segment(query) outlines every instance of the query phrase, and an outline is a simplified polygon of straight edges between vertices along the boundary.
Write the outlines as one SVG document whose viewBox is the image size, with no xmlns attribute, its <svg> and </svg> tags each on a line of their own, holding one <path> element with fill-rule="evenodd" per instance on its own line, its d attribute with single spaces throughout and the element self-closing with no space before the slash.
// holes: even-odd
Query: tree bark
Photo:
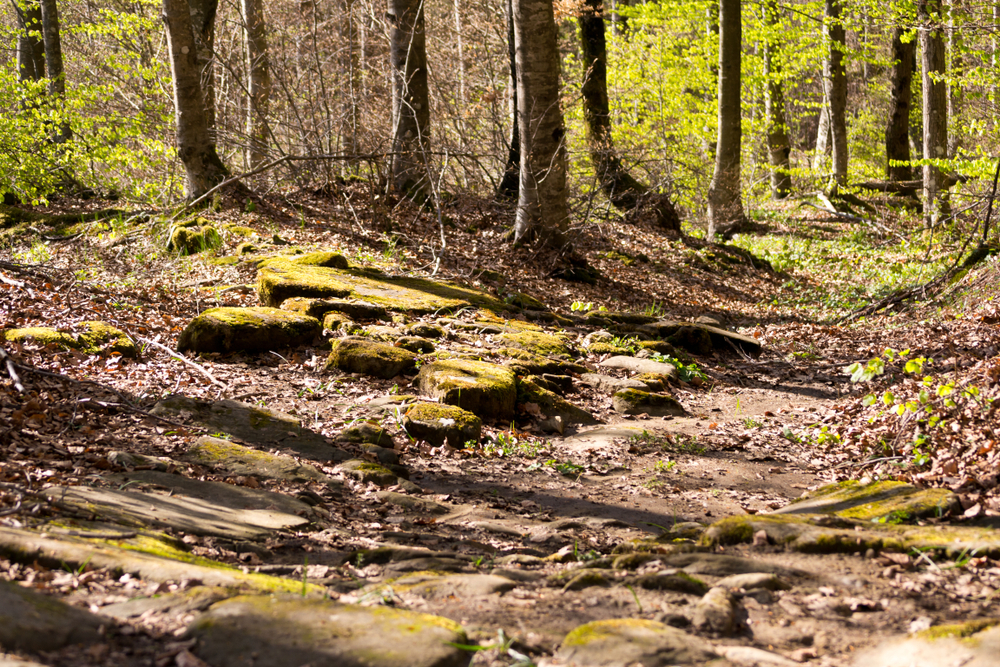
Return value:
<svg viewBox="0 0 1000 667">
<path fill-rule="evenodd" d="M 845 184 L 847 180 L 848 162 L 848 148 L 846 118 L 847 92 L 846 69 L 844 62 L 844 54 L 846 50 L 846 38 L 845 31 L 841 18 L 841 0 L 825 0 L 825 34 L 828 50 L 824 65 L 824 82 L 828 91 L 830 132 L 832 143 L 832 162 L 834 180 L 838 184 Z"/>
<path fill-rule="evenodd" d="M 725 239 L 729 238 L 743 227 L 745 222 L 740 193 L 741 167 L 741 63 L 742 25 L 740 0 L 719 0 L 718 126 L 717 145 L 714 173 L 708 192 L 708 235 L 710 239 L 718 235 Z"/>
<path fill-rule="evenodd" d="M 17 53 L 18 72 L 20 81 L 37 81 L 45 77 L 45 58 L 44 43 L 41 37 L 42 23 L 41 4 L 36 0 L 28 0 L 21 2 L 15 2 L 19 29 Z"/>
<path fill-rule="evenodd" d="M 818 119 L 816 140 L 813 161 L 813 168 L 815 172 L 825 168 L 826 160 L 831 152 L 831 146 L 830 137 L 831 133 L 828 90 L 824 79 L 823 85 L 822 98 L 822 102 Z"/>
<path fill-rule="evenodd" d="M 393 131 L 392 186 L 398 193 L 419 199 L 423 197 L 428 187 L 425 153 L 429 147 L 429 105 L 423 0 L 389 0 L 388 18 L 391 25 L 390 42 L 390 53 L 392 81 L 392 111 Z"/>
<path fill-rule="evenodd" d="M 918 7 L 922 56 L 922 81 L 923 151 L 925 159 L 946 159 L 948 142 L 947 113 L 947 86 L 943 78 L 945 71 L 945 50 L 943 28 L 941 21 L 941 0 L 920 0 Z M 943 172 L 933 164 L 925 164 L 923 170 L 925 219 L 933 223 L 948 211 L 943 195 Z"/>
<path fill-rule="evenodd" d="M 266 23 L 264 19 L 263 0 L 242 0 L 242 8 L 245 25 L 245 35 L 248 58 L 249 80 L 249 104 L 247 122 L 247 131 L 249 143 L 248 164 L 251 170 L 261 166 L 267 159 L 267 119 L 271 89 L 271 83 Z"/>
<path fill-rule="evenodd" d="M 497 190 L 497 199 L 517 197 L 519 188 L 520 148 L 520 137 L 518 117 L 517 72 L 513 11 L 513 0 L 505 0 L 506 9 L 508 47 L 510 102 L 511 128 L 509 137 L 508 154 L 502 178 Z"/>
<path fill-rule="evenodd" d="M 776 199 L 784 199 L 791 193 L 792 187 L 790 168 L 790 144 L 785 116 L 785 107 L 780 64 L 775 60 L 776 44 L 770 36 L 764 43 L 764 71 L 767 84 L 765 98 L 765 113 L 767 121 L 767 138 L 772 196 Z M 776 32 L 778 23 L 778 9 L 776 0 L 765 0 L 763 7 L 764 24 Z"/>
<path fill-rule="evenodd" d="M 888 181 L 907 181 L 913 179 L 913 169 L 909 164 L 893 166 L 892 162 L 907 162 L 911 161 L 909 133 L 909 119 L 912 97 L 912 78 L 915 67 L 916 51 L 916 41 L 913 37 L 904 43 L 902 38 L 906 32 L 901 28 L 896 28 L 893 35 L 892 48 L 893 67 L 891 78 L 891 105 L 890 117 L 885 134 L 886 153 L 887 157 L 886 176 Z"/>
<path fill-rule="evenodd" d="M 648 189 L 628 173 L 614 149 L 607 84 L 607 57 L 605 27 L 602 0 L 585 0 L 579 20 L 579 33 L 584 76 L 581 89 L 590 158 L 600 185 L 615 207 L 624 210 L 635 208 L 641 196 L 647 194 Z"/>
<path fill-rule="evenodd" d="M 515 244 L 534 240 L 543 246 L 556 249 L 566 249 L 569 216 L 567 186 L 567 159 L 564 141 L 565 131 L 559 100 L 559 76 L 560 64 L 552 0 L 512 0 L 517 76 L 518 114 L 521 153 L 519 195 L 514 232 Z"/>
<path fill-rule="evenodd" d="M 218 156 L 210 128 L 207 111 L 203 95 L 201 70 L 191 22 L 191 16 L 187 0 L 163 0 L 163 18 L 165 23 L 172 71 L 177 128 L 176 134 L 179 156 L 185 168 L 186 176 L 185 192 L 189 201 L 198 198 L 225 178 L 227 171 Z"/>
<path fill-rule="evenodd" d="M 40 0 L 42 31 L 46 67 L 49 79 L 48 90 L 50 97 L 61 102 L 65 97 L 65 77 L 61 47 L 59 17 L 56 0 Z M 65 121 L 60 123 L 57 131 L 53 139 L 55 143 L 64 143 L 70 139 L 72 134 L 69 124 Z"/>
<path fill-rule="evenodd" d="M 210 133 L 215 141 L 216 124 L 215 115 L 214 50 L 215 22 L 219 0 L 188 0 L 190 18 L 197 55 L 197 61 L 201 79 L 201 86 L 204 106 Z"/>
</svg>

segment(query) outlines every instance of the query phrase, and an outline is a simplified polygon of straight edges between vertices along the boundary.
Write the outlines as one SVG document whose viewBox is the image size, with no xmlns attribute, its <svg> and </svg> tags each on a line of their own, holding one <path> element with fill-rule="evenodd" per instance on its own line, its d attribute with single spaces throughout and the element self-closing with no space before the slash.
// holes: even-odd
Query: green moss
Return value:
<svg viewBox="0 0 1000 667">
<path fill-rule="evenodd" d="M 755 528 L 746 516 L 732 516 L 721 520 L 711 525 L 711 536 L 707 530 L 698 541 L 700 545 L 709 546 L 715 543 L 726 545 L 745 543 L 752 541 Z"/>
<path fill-rule="evenodd" d="M 497 419 L 506 421 L 513 418 L 516 399 L 516 379 L 514 373 L 508 369 L 480 361 L 455 359 L 431 363 L 421 367 L 419 381 L 421 393 L 451 405 L 456 405 L 475 414 L 484 420 Z"/>
<path fill-rule="evenodd" d="M 308 253 L 295 257 L 292 261 L 297 264 L 338 269 L 345 269 L 349 268 L 349 263 L 346 257 L 339 253 L 331 251 L 323 251 L 319 252 Z"/>
<path fill-rule="evenodd" d="M 232 225 L 227 225 L 224 229 L 235 235 L 248 238 L 257 235 L 257 231 L 252 228 L 244 226 Z"/>
<path fill-rule="evenodd" d="M 597 341 L 590 344 L 587 348 L 588 352 L 595 355 L 610 355 L 633 356 L 635 351 L 632 349 L 604 342 Z"/>
<path fill-rule="evenodd" d="M 537 299 L 525 293 L 518 292 L 507 296 L 504 300 L 506 303 L 522 309 L 537 310 L 546 310 L 547 306 Z"/>
<path fill-rule="evenodd" d="M 954 506 L 957 500 L 954 494 L 946 489 L 918 489 L 902 482 L 885 481 L 862 485 L 853 479 L 848 481 L 825 486 L 797 500 L 796 502 L 826 500 L 826 504 L 816 507 L 816 513 L 832 513 L 844 518 L 885 523 L 901 523 L 928 516 L 947 514 Z"/>
<path fill-rule="evenodd" d="M 310 342 L 321 332 L 321 325 L 317 319 L 273 308 L 243 308 L 224 307 L 207 310 L 193 320 L 179 336 L 178 351 L 209 352 L 227 352 L 240 351 L 257 352 L 292 347 Z"/>
<path fill-rule="evenodd" d="M 2 332 L 3 340 L 18 343 L 32 342 L 43 346 L 52 345 L 57 345 L 67 349 L 79 349 L 79 342 L 71 335 L 51 328 L 41 327 L 28 327 L 17 329 L 9 329 Z"/>
<path fill-rule="evenodd" d="M 995 626 L 1000 625 L 1000 619 L 978 619 L 961 624 L 945 625 L 933 627 L 916 633 L 917 637 L 928 640 L 936 640 L 946 638 L 967 639 L 985 630 Z"/>
<path fill-rule="evenodd" d="M 515 333 L 503 333 L 496 338 L 516 348 L 528 351 L 539 356 L 571 358 L 573 355 L 573 351 L 562 337 L 531 331 L 523 331 Z"/>
<path fill-rule="evenodd" d="M 229 256 L 217 257 L 208 259 L 209 264 L 217 266 L 235 266 L 241 261 L 241 257 L 233 255 L 234 256 Z"/>
<path fill-rule="evenodd" d="M 85 330 L 77 337 L 81 350 L 89 353 L 108 352 L 115 352 L 127 357 L 138 357 L 138 349 L 134 342 L 122 331 L 105 323 L 94 321 L 81 323 Z"/>
<path fill-rule="evenodd" d="M 222 241 L 216 229 L 210 225 L 200 226 L 192 224 L 190 220 L 183 223 L 177 223 L 170 229 L 167 250 L 184 255 L 196 254 L 221 247 Z M 204 221 L 200 217 L 197 222 Z"/>
<path fill-rule="evenodd" d="M 389 379 L 414 370 L 416 366 L 417 355 L 407 350 L 387 344 L 364 340 L 346 339 L 337 339 L 332 342 L 332 350 L 325 365 L 326 369 L 335 368 L 348 373 L 359 373 L 384 379 Z"/>
<path fill-rule="evenodd" d="M 640 629 L 652 632 L 660 632 L 665 626 L 661 623 L 643 619 L 609 619 L 611 620 L 596 621 L 580 626 L 571 631 L 563 640 L 563 647 L 584 646 L 593 642 L 616 636 L 629 629 Z"/>
</svg>

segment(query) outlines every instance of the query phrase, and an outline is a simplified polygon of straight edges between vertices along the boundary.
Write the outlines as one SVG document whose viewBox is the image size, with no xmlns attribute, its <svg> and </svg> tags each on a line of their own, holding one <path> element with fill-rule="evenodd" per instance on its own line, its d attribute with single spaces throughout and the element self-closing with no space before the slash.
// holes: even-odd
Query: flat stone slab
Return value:
<svg viewBox="0 0 1000 667">
<path fill-rule="evenodd" d="M 557 658 L 569 664 L 585 667 L 619 667 L 623 665 L 641 664 L 645 667 L 666 667 L 681 665 L 701 664 L 720 657 L 708 642 L 662 623 L 648 620 L 627 618 L 591 622 L 576 628 L 566 636 L 556 654 Z"/>
<path fill-rule="evenodd" d="M 341 604 L 327 600 L 305 600 L 301 598 L 265 596 L 241 596 L 217 604 L 191 624 L 188 632 L 199 639 L 196 655 L 214 667 L 283 667 L 308 664 L 315 667 L 463 667 L 471 661 L 472 653 L 458 649 L 455 644 L 468 644 L 466 634 L 456 622 L 441 617 L 383 607 L 363 607 Z"/>
<path fill-rule="evenodd" d="M 426 364 L 421 368 L 418 376 L 420 393 L 450 405 L 454 405 L 474 414 L 484 421 L 509 421 L 513 418 L 517 396 L 516 387 L 516 377 L 512 371 L 504 367 L 484 362 L 464 359 L 453 359 Z"/>
<path fill-rule="evenodd" d="M 651 416 L 683 416 L 688 413 L 674 397 L 664 394 L 651 392 L 635 389 L 627 389 L 616 392 L 612 397 L 612 408 L 617 412 L 630 415 L 639 414 L 647 414 Z"/>
<path fill-rule="evenodd" d="M 100 533 L 93 539 L 77 536 L 57 536 L 43 532 L 0 527 L 0 553 L 12 560 L 24 563 L 37 562 L 56 569 L 67 567 L 75 569 L 88 565 L 97 569 L 104 568 L 114 572 L 126 573 L 145 580 L 163 583 L 197 579 L 205 585 L 265 592 L 302 592 L 302 582 L 263 574 L 244 572 L 240 569 L 195 556 L 166 541 L 144 535 L 112 540 Z M 311 592 L 322 592 L 326 589 L 309 584 L 306 589 Z"/>
<path fill-rule="evenodd" d="M 399 507 L 410 512 L 421 514 L 443 515 L 448 514 L 453 510 L 449 507 L 431 500 L 391 491 L 378 491 L 376 496 L 381 502 Z"/>
<path fill-rule="evenodd" d="M 897 525 L 845 519 L 827 516 L 786 514 L 782 515 L 749 515 L 730 517 L 715 523 L 707 529 L 701 539 L 704 544 L 723 544 L 750 543 L 761 530 L 770 543 L 781 544 L 786 548 L 807 553 L 864 553 L 867 549 L 907 553 L 914 549 L 939 553 L 954 558 L 964 553 L 976 553 L 981 556 L 1000 557 L 1000 534 L 996 529 L 962 526 L 938 525 L 925 526 Z"/>
<path fill-rule="evenodd" d="M 414 314 L 423 314 L 458 310 L 464 307 L 475 306 L 499 312 L 511 310 L 510 306 L 484 292 L 444 282 L 414 277 L 389 277 L 376 270 L 355 268 L 341 270 L 297 263 L 285 258 L 275 258 L 266 262 L 259 270 L 256 289 L 263 305 L 277 307 L 286 299 L 294 297 L 319 298 L 352 298 L 381 306 L 389 310 Z"/>
<path fill-rule="evenodd" d="M 322 482 L 339 484 L 312 466 L 300 464 L 295 458 L 286 455 L 274 454 L 243 446 L 223 439 L 206 436 L 198 439 L 182 458 L 186 461 L 234 475 L 245 475 L 296 482 Z"/>
<path fill-rule="evenodd" d="M 507 578 L 488 574 L 458 574 L 440 575 L 424 572 L 394 579 L 389 583 L 396 592 L 405 593 L 430 600 L 437 600 L 452 597 L 463 600 L 473 597 L 479 597 L 503 593 L 516 587 L 517 583 Z"/>
<path fill-rule="evenodd" d="M 68 605 L 60 600 L 37 592 L 11 582 L 0 580 L 0 647 L 9 650 L 37 652 L 54 650 L 71 644 L 94 643 L 102 640 L 101 625 L 107 625 L 107 621 L 87 611 Z"/>
<path fill-rule="evenodd" d="M 580 378 L 582 382 L 601 391 L 612 393 L 625 389 L 636 389 L 644 391 L 647 390 L 647 384 L 638 380 L 629 378 L 618 378 L 611 376 L 595 373 L 584 373 Z"/>
<path fill-rule="evenodd" d="M 156 486 L 164 489 L 164 493 L 89 487 L 58 487 L 47 490 L 50 498 L 109 520 L 128 525 L 147 527 L 166 527 L 199 535 L 211 535 L 236 539 L 262 539 L 275 530 L 296 528 L 308 524 L 309 520 L 302 515 L 311 515 L 310 507 L 299 500 L 275 493 L 217 482 L 204 482 L 177 475 L 155 471 L 137 471 L 107 476 L 107 480 L 121 486 L 130 485 L 130 489 L 135 489 L 135 484 Z"/>
<path fill-rule="evenodd" d="M 349 373 L 357 373 L 383 379 L 390 379 L 402 374 L 406 374 L 415 370 L 417 355 L 405 349 L 384 343 L 352 337 L 334 340 L 332 344 L 332 350 L 325 364 L 327 370 L 333 368 Z"/>
<path fill-rule="evenodd" d="M 900 637 L 885 642 L 873 649 L 860 653 L 852 664 L 858 667 L 939 667 L 946 666 L 977 667 L 1000 667 L 1000 619 L 975 621 L 961 625 L 937 626 L 908 637 Z"/>
<path fill-rule="evenodd" d="M 676 378 L 678 374 L 676 367 L 668 363 L 654 361 L 650 359 L 646 359 L 626 356 L 613 356 L 601 362 L 600 365 L 607 368 L 619 368 L 624 369 L 638 373 L 654 373 L 668 376 L 671 378 Z"/>
<path fill-rule="evenodd" d="M 261 352 L 292 347 L 309 343 L 321 333 L 322 325 L 318 319 L 297 313 L 273 308 L 249 308 L 221 307 L 205 311 L 190 322 L 180 335 L 177 347 L 178 351 L 200 353 Z"/>
<path fill-rule="evenodd" d="M 177 394 L 158 401 L 151 411 L 154 415 L 175 419 L 184 419 L 207 430 L 225 433 L 249 444 L 266 448 L 284 448 L 301 457 L 318 461 L 345 460 L 350 457 L 344 452 L 330 445 L 325 437 L 302 426 L 301 420 L 291 415 L 275 410 L 226 399 L 213 402 L 204 401 Z"/>
<path fill-rule="evenodd" d="M 896 523 L 907 522 L 920 518 L 946 515 L 961 506 L 957 495 L 946 489 L 921 489 L 906 483 L 891 481 L 876 482 L 864 485 L 856 481 L 849 481 L 824 486 L 777 510 L 772 514 L 828 514 L 856 520 Z"/>
<path fill-rule="evenodd" d="M 691 328 L 703 330 L 708 333 L 715 348 L 722 350 L 731 349 L 731 344 L 748 354 L 759 354 L 763 347 L 757 339 L 708 324 L 699 322 L 687 322 L 671 320 L 660 320 L 653 323 L 644 325 L 640 328 L 654 333 L 659 336 L 668 338 L 676 334 L 683 328 Z"/>
</svg>

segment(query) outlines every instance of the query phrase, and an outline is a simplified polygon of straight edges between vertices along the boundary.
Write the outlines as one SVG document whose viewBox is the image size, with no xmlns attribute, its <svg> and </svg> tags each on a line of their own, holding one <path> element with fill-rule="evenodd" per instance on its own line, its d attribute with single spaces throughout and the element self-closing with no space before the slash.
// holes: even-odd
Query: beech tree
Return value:
<svg viewBox="0 0 1000 667">
<path fill-rule="evenodd" d="M 501 181 L 497 189 L 497 198 L 512 198 L 517 197 L 519 188 L 520 148 L 520 136 L 518 118 L 517 72 L 513 9 L 513 0 L 506 0 L 507 40 L 510 95 L 510 106 L 511 126 L 509 134 L 507 157 Z"/>
<path fill-rule="evenodd" d="M 846 50 L 846 36 L 841 14 L 842 10 L 841 0 L 825 0 L 824 35 L 827 49 L 824 62 L 824 82 L 825 96 L 828 107 L 829 130 L 832 146 L 833 177 L 836 184 L 846 184 L 848 164 L 848 148 L 846 118 L 847 94 L 846 68 L 844 62 L 844 54 Z"/>
<path fill-rule="evenodd" d="M 165 25 L 173 79 L 173 87 L 176 118 L 176 137 L 179 155 L 186 172 L 185 194 L 189 200 L 197 199 L 223 180 L 228 173 L 217 153 L 204 94 L 202 76 L 192 23 L 188 0 L 163 0 L 163 18 Z"/>
<path fill-rule="evenodd" d="M 267 132 L 267 116 L 271 91 L 271 81 L 266 27 L 263 10 L 263 0 L 242 0 L 242 8 L 247 49 L 249 77 L 249 99 L 247 125 L 247 132 L 250 145 L 248 151 L 248 163 L 251 169 L 259 167 L 266 160 Z"/>
<path fill-rule="evenodd" d="M 31 80 L 37 81 L 45 77 L 45 60 L 44 43 L 41 37 L 42 23 L 41 4 L 36 0 L 24 0 L 14 3 L 19 27 L 17 51 L 18 79 L 22 81 Z"/>
<path fill-rule="evenodd" d="M 781 77 L 781 67 L 775 56 L 776 47 L 773 32 L 778 29 L 778 10 L 776 0 L 765 0 L 762 8 L 764 25 L 770 29 L 763 47 L 765 77 L 767 82 L 765 92 L 765 113 L 767 125 L 767 141 L 770 171 L 770 179 L 772 195 L 775 199 L 783 199 L 791 193 L 792 185 L 790 170 L 790 144 L 785 116 L 785 109 L 783 83 Z"/>
<path fill-rule="evenodd" d="M 742 23 L 740 0 L 719 0 L 718 130 L 714 172 L 708 191 L 708 237 L 728 239 L 743 227 L 745 220 L 742 206 L 740 186 L 741 174 L 741 69 Z"/>
<path fill-rule="evenodd" d="M 922 58 L 922 109 L 924 158 L 928 160 L 942 160 L 947 158 L 948 136 L 947 97 L 947 85 L 945 79 L 945 51 L 943 29 L 941 22 L 941 0 L 921 0 L 918 4 Z M 937 220 L 946 210 L 946 203 L 943 198 L 944 176 L 940 168 L 932 164 L 924 164 L 923 169 L 924 212 L 929 221 Z"/>
<path fill-rule="evenodd" d="M 49 80 L 48 89 L 49 94 L 53 99 L 62 100 L 65 96 L 65 78 L 61 45 L 59 15 L 56 0 L 40 0 L 40 8 L 46 68 Z M 63 143 L 71 139 L 71 130 L 68 123 L 62 121 L 54 137 L 55 143 Z"/>
<path fill-rule="evenodd" d="M 886 155 L 887 159 L 886 176 L 888 181 L 905 181 L 913 179 L 913 170 L 909 164 L 893 164 L 896 163 L 908 163 L 911 159 L 909 133 L 909 118 L 912 96 L 912 80 L 916 59 L 916 41 L 912 36 L 904 41 L 907 35 L 903 28 L 898 27 L 893 32 L 892 41 L 891 106 L 889 119 L 885 134 Z"/>
<path fill-rule="evenodd" d="M 512 0 L 517 78 L 518 121 L 520 129 L 520 173 L 519 194 L 513 239 L 517 243 L 535 240 L 547 247 L 561 249 L 566 245 L 569 214 L 567 195 L 567 160 L 564 140 L 565 130 L 559 102 L 559 80 L 560 64 L 552 0 Z"/>
<path fill-rule="evenodd" d="M 428 188 L 426 154 L 429 149 L 430 127 L 427 63 L 425 43 L 424 8 L 422 0 L 390 0 L 388 14 L 390 25 L 390 62 L 392 81 L 392 125 L 393 129 L 391 171 L 391 183 L 396 192 L 420 199 Z"/>
</svg>

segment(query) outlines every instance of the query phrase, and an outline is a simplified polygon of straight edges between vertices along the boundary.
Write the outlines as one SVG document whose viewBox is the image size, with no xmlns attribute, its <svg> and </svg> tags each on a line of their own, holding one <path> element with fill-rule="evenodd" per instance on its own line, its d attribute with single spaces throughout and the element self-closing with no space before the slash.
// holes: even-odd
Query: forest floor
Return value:
<svg viewBox="0 0 1000 667">
<path fill-rule="evenodd" d="M 8 214 L 0 242 L 0 330 L 43 326 L 77 334 L 85 321 L 101 321 L 123 330 L 143 348 L 137 359 L 32 342 L 3 342 L 25 391 L 6 376 L 0 386 L 0 532 L 0 578 L 64 600 L 107 620 L 90 646 L 28 645 L 0 633 L 10 665 L 18 659 L 46 665 L 249 665 L 191 625 L 197 614 L 226 598 L 202 575 L 166 576 L 114 564 L 86 540 L 125 543 L 149 530 L 190 556 L 286 579 L 296 595 L 437 614 L 462 624 L 473 664 L 823 664 L 898 664 L 876 652 L 885 642 L 911 665 L 936 654 L 907 636 L 930 627 L 981 621 L 969 634 L 1000 618 L 1000 440 L 993 401 L 1000 393 L 1000 276 L 991 258 L 897 309 L 851 318 L 851 309 L 942 273 L 967 246 L 961 230 L 926 232 L 891 215 L 880 230 L 842 222 L 813 208 L 787 204 L 767 210 L 752 233 L 736 239 L 743 252 L 667 235 L 647 224 L 595 219 L 575 233 L 576 252 L 601 273 L 594 285 L 551 276 L 551 257 L 511 247 L 506 235 L 510 209 L 492 202 L 460 197 L 437 211 L 389 203 L 356 185 L 290 192 L 199 213 L 221 232 L 211 251 L 182 258 L 165 250 L 169 223 L 134 211 L 73 225 L 41 218 L 20 222 Z M 707 317 L 760 343 L 756 357 L 732 346 L 683 357 L 683 376 L 668 388 L 687 413 L 667 418 L 616 413 L 609 394 L 575 380 L 565 396 L 601 423 L 547 433 L 529 405 L 513 423 L 486 423 L 479 446 L 456 450 L 412 440 L 401 430 L 403 406 L 393 398 L 418 392 L 412 376 L 380 380 L 323 368 L 333 333 L 308 345 L 261 354 L 172 355 L 183 327 L 208 307 L 257 305 L 255 259 L 296 249 L 340 251 L 353 265 L 456 282 L 510 301 L 519 293 L 536 298 L 565 320 L 544 325 L 576 342 L 576 361 L 594 372 L 609 355 L 589 352 L 582 340 L 601 327 L 585 316 L 605 310 L 689 321 Z M 202 435 L 224 435 L 177 416 L 149 413 L 156 402 L 175 393 L 207 401 L 230 399 L 284 413 L 361 459 L 366 453 L 340 436 L 366 420 L 386 430 L 411 484 L 380 484 L 352 478 L 336 461 L 307 461 L 331 482 L 235 474 L 192 463 L 184 455 Z M 919 545 L 893 550 L 884 538 L 825 550 L 791 548 L 753 522 L 752 539 L 706 539 L 705 527 L 732 516 L 754 521 L 825 485 L 852 480 L 864 485 L 892 480 L 953 493 L 947 511 L 815 524 L 863 534 L 869 529 L 977 530 L 977 545 L 959 550 Z M 117 514 L 54 499 L 53 488 L 82 487 L 154 491 L 163 485 L 127 475 L 155 471 L 157 459 L 176 475 L 280 494 L 304 505 L 308 524 L 243 538 L 116 520 Z M 635 618 L 683 629 L 710 653 L 667 651 L 617 660 L 611 644 L 598 656 L 571 651 L 566 634 L 586 622 Z M 489 332 L 455 329 L 478 314 L 451 314 L 439 349 L 492 348 Z M 710 593 L 724 577 L 752 573 L 778 576 L 760 588 L 726 579 L 721 621 L 712 616 Z M 37 214 L 97 211 L 107 203 L 61 200 Z M 607 338 L 628 354 L 636 354 L 638 339 L 621 332 Z M 135 603 L 208 590 L 186 604 Z M 699 579 L 694 591 L 661 578 L 678 573 Z M 288 664 L 260 649 L 259 664 Z M 1000 664 L 971 652 L 968 664 Z M 61 538 L 77 556 L 44 542 Z M 293 664 L 325 664 L 316 653 Z M 256 247 L 246 258 L 235 253 L 247 241 Z"/>
</svg>

